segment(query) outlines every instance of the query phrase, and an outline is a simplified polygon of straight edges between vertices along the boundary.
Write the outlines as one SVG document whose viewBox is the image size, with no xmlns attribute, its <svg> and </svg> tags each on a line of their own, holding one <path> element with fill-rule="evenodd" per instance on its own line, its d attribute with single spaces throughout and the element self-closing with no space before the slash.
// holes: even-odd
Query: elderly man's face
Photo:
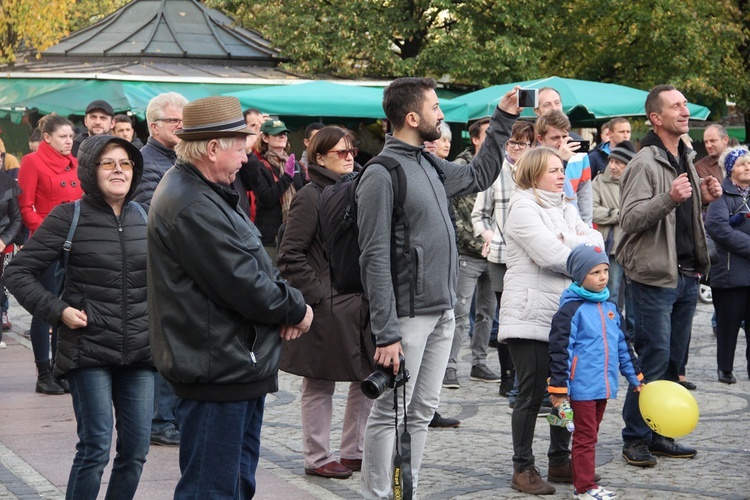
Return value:
<svg viewBox="0 0 750 500">
<path fill-rule="evenodd" d="M 232 147 L 222 150 L 216 142 L 217 147 L 213 151 L 211 174 L 208 179 L 216 183 L 229 186 L 234 182 L 235 178 L 243 163 L 249 161 L 245 152 L 245 136 L 232 138 Z M 209 146 L 209 154 L 211 154 L 211 149 Z"/>
</svg>

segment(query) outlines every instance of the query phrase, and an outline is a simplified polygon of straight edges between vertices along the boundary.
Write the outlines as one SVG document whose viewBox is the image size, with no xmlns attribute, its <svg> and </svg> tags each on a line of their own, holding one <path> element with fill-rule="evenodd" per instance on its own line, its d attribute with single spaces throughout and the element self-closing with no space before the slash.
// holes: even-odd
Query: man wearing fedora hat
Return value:
<svg viewBox="0 0 750 500">
<path fill-rule="evenodd" d="M 278 390 L 278 364 L 282 340 L 293 340 L 309 329 L 313 314 L 300 292 L 281 280 L 262 246 L 258 230 L 238 207 L 239 194 L 230 187 L 243 162 L 248 161 L 244 149 L 247 135 L 252 133 L 245 124 L 238 99 L 219 96 L 196 100 L 183 108 L 183 130 L 175 132 L 182 141 L 176 146 L 177 162 L 163 177 L 153 196 L 149 212 L 148 245 L 148 286 L 152 351 L 156 368 L 168 379 L 180 399 L 176 414 L 180 430 L 180 478 L 173 498 L 252 498 L 255 492 L 255 472 L 258 461 L 265 394 Z"/>
</svg>

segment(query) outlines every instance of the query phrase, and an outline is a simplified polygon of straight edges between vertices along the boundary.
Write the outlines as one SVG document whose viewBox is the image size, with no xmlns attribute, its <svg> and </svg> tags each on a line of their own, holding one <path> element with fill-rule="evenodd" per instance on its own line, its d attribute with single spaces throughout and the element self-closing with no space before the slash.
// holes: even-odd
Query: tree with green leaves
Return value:
<svg viewBox="0 0 750 500">
<path fill-rule="evenodd" d="M 660 83 L 673 83 L 691 99 L 708 105 L 716 111 L 725 111 L 724 100 L 732 97 L 750 116 L 750 82 L 746 81 L 750 65 L 750 0 L 649 0 L 641 2 L 626 0 L 566 0 L 540 5 L 529 0 L 473 0 L 351 0 L 343 3 L 326 0 L 270 0 L 259 4 L 236 0 L 207 0 L 207 5 L 225 11 L 246 28 L 257 28 L 292 61 L 285 66 L 297 72 L 356 78 L 389 78 L 405 75 L 427 75 L 445 83 L 470 86 L 482 86 L 554 75 L 627 85 L 646 90 Z"/>
<path fill-rule="evenodd" d="M 555 13 L 558 43 L 551 44 L 544 54 L 542 65 L 546 73 L 582 79 L 616 83 L 644 89 L 663 83 L 672 83 L 688 96 L 721 105 L 734 85 L 732 81 L 743 74 L 742 62 L 738 56 L 738 47 L 745 38 L 742 27 L 736 20 L 741 16 L 735 2 L 730 0 L 683 0 L 679 3 L 668 0 L 650 0 L 646 2 L 634 2 L 627 0 L 612 0 L 608 2 L 593 0 L 565 0 L 555 4 Z"/>
<path fill-rule="evenodd" d="M 261 3 L 250 3 L 243 0 L 208 0 L 206 5 L 222 10 L 236 19 L 244 28 L 257 28 L 292 61 L 286 67 L 303 73 L 358 78 L 374 77 L 385 78 L 406 75 L 429 75 L 446 82 L 476 86 L 533 76 L 539 73 L 540 50 L 552 36 L 535 14 L 537 5 L 527 0 L 498 1 L 412 0 L 362 0 L 343 2 L 303 0 L 271 0 Z"/>
</svg>

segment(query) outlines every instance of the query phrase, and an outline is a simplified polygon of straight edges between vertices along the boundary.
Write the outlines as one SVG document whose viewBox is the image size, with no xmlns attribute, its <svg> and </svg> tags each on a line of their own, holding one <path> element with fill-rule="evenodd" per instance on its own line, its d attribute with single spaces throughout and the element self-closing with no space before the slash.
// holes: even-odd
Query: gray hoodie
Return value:
<svg viewBox="0 0 750 500">
<path fill-rule="evenodd" d="M 388 135 L 381 155 L 397 159 L 406 173 L 407 188 L 404 206 L 410 225 L 410 236 L 415 288 L 414 306 L 416 315 L 442 312 L 454 308 L 458 260 L 453 226 L 448 211 L 448 198 L 483 191 L 491 185 L 501 170 L 503 159 L 502 145 L 508 140 L 512 126 L 517 117 L 496 109 L 490 123 L 484 144 L 474 161 L 463 166 L 433 157 L 445 174 L 445 183 L 441 183 L 436 170 L 423 155 L 423 146 L 416 147 Z M 390 345 L 402 339 L 398 318 L 410 315 L 409 269 L 404 252 L 404 233 L 402 227 L 397 228 L 395 236 L 397 255 L 398 290 L 394 293 L 391 271 L 391 219 L 393 207 L 393 191 L 390 174 L 381 165 L 372 165 L 364 173 L 357 189 L 360 264 L 363 284 L 370 301 L 372 329 L 379 347 Z"/>
</svg>

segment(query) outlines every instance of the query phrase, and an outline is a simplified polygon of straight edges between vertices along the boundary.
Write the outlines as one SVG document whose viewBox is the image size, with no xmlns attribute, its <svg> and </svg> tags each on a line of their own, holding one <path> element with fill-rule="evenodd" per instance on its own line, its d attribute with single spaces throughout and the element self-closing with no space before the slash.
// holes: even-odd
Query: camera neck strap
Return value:
<svg viewBox="0 0 750 500">
<path fill-rule="evenodd" d="M 402 384 L 403 393 L 404 430 L 399 440 L 398 427 L 398 388 L 394 388 L 394 425 L 396 436 L 396 451 L 394 459 L 394 469 L 393 480 L 394 500 L 412 500 L 413 481 L 412 477 L 411 458 L 411 438 L 408 427 L 406 396 L 406 384 Z"/>
</svg>

